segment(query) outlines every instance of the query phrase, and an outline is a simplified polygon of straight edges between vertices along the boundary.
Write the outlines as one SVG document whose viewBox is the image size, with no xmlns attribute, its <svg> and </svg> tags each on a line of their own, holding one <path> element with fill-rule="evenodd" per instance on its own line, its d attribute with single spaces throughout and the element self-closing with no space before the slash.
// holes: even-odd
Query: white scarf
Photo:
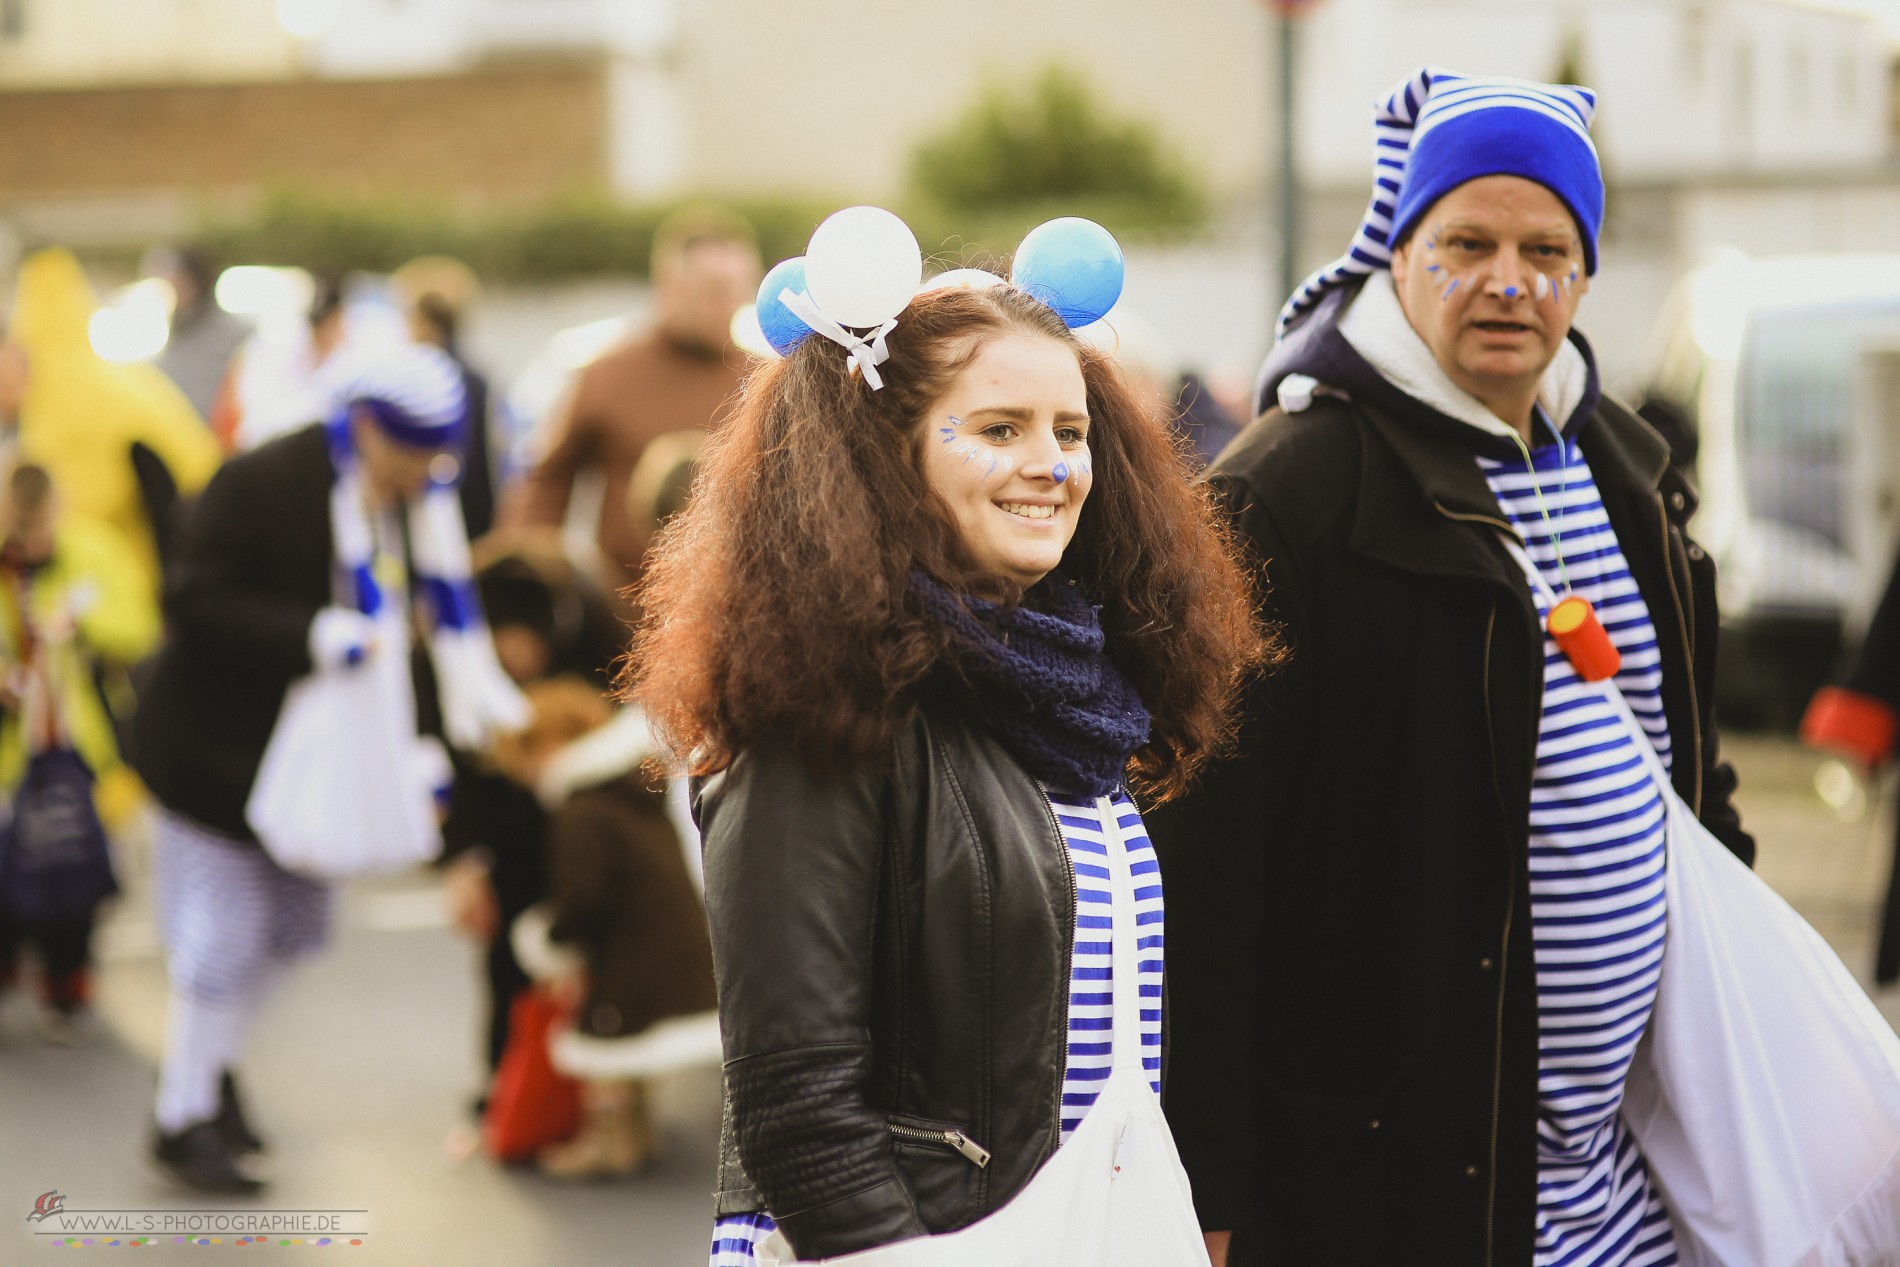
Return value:
<svg viewBox="0 0 1900 1267">
<path fill-rule="evenodd" d="M 429 649 L 435 670 L 445 733 L 450 746 L 469 752 L 485 748 L 495 733 L 521 729 L 529 722 L 529 704 L 498 662 L 473 581 L 466 531 L 454 483 L 433 482 L 408 504 L 408 528 L 413 571 L 408 594 L 385 594 L 375 572 L 375 537 L 361 468 L 344 428 L 330 427 L 331 453 L 336 472 L 331 498 L 331 519 L 341 601 L 375 620 L 386 646 L 406 665 L 410 643 L 406 610 L 410 595 L 421 595 L 430 614 Z"/>
</svg>

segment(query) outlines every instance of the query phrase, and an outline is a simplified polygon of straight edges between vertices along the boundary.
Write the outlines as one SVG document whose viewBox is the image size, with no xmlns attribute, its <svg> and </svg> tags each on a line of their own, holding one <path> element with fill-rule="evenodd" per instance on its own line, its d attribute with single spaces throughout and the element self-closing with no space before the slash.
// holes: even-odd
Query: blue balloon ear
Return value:
<svg viewBox="0 0 1900 1267">
<path fill-rule="evenodd" d="M 1079 217 L 1065 217 L 1047 222 L 1028 233 L 1018 249 L 1012 268 L 1012 283 L 1049 305 L 1072 330 L 1098 321 L 1112 309 L 1124 288 L 1125 266 L 1121 249 L 1111 234 L 1098 223 Z"/>
<path fill-rule="evenodd" d="M 813 333 L 808 325 L 784 306 L 778 297 L 786 290 L 801 294 L 807 290 L 805 258 L 797 257 L 782 261 L 767 273 L 759 289 L 756 306 L 758 322 L 767 341 L 781 356 L 786 355 L 798 344 Z"/>
</svg>

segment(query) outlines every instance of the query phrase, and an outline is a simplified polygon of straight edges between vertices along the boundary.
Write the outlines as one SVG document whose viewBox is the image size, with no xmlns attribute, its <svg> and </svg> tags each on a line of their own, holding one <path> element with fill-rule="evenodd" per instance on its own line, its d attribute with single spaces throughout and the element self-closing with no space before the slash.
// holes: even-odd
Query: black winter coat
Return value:
<svg viewBox="0 0 1900 1267">
<path fill-rule="evenodd" d="M 329 503 L 333 472 L 324 426 L 316 425 L 276 439 L 225 463 L 186 514 L 165 587 L 166 636 L 144 683 L 133 731 L 132 763 L 164 807 L 235 839 L 255 841 L 243 811 L 288 686 L 312 669 L 308 646 L 311 622 L 332 599 L 333 551 Z"/>
<path fill-rule="evenodd" d="M 1148 815 L 1167 885 L 1171 1068 L 1167 1108 L 1205 1228 L 1235 1230 L 1234 1265 L 1516 1267 L 1532 1262 L 1536 1189 L 1538 1018 L 1527 871 L 1527 822 L 1542 695 L 1543 634 L 1525 581 L 1498 538 L 1506 523 L 1474 460 L 1471 428 L 1420 407 L 1403 416 L 1355 389 L 1353 401 L 1323 395 L 1299 415 L 1271 411 L 1242 432 L 1209 475 L 1269 580 L 1264 616 L 1277 623 L 1293 658 L 1250 698 L 1240 756 L 1213 769 L 1189 797 Z M 1579 439 L 1660 639 L 1676 788 L 1708 827 L 1746 861 L 1754 852 L 1729 801 L 1736 780 L 1720 759 L 1710 705 L 1717 625 L 1713 564 L 1683 533 L 1695 494 L 1669 466 L 1667 446 L 1627 409 L 1604 399 L 1583 420 Z"/>
<path fill-rule="evenodd" d="M 728 1096 L 717 1212 L 770 1211 L 801 1258 L 827 1257 L 970 1224 L 1013 1198 L 1059 1143 L 1061 1082 L 1066 1062 L 1068 988 L 1076 900 L 1074 874 L 1048 799 L 1027 772 L 987 733 L 943 711 L 925 711 L 898 735 L 887 768 L 823 778 L 784 748 L 752 747 L 703 785 L 699 799 Z M 989 1151 L 987 1166 L 943 1137 L 947 1131 Z"/>
</svg>

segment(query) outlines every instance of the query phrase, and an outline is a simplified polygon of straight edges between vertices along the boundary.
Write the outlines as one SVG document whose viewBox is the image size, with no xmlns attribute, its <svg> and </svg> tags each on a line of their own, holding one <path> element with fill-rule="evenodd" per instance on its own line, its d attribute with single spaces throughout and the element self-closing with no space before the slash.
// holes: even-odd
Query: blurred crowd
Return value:
<svg viewBox="0 0 1900 1267">
<path fill-rule="evenodd" d="M 25 258 L 0 341 L 0 792 L 0 986 L 32 994 L 48 1041 L 84 1042 L 100 1031 L 91 1006 L 94 932 L 133 856 L 151 850 L 159 920 L 173 993 L 154 1135 L 156 1157 L 188 1187 L 242 1192 L 258 1187 L 263 1143 L 240 1092 L 243 1040 L 283 970 L 324 945 L 329 885 L 283 871 L 258 848 L 243 803 L 290 682 L 378 646 L 375 606 L 357 602 L 342 536 L 320 561 L 328 593 L 304 593 L 297 542 L 330 529 L 332 485 L 357 461 L 372 510 L 367 571 L 404 601 L 416 730 L 441 741 L 452 777 L 441 791 L 439 875 L 453 924 L 476 947 L 486 1015 L 470 1020 L 494 1079 L 470 1095 L 491 1153 L 567 1177 L 636 1172 L 655 1147 L 645 1083 L 654 1074 L 719 1057 L 697 840 L 679 780 L 668 778 L 642 718 L 615 700 L 615 680 L 648 547 L 690 494 L 699 445 L 725 418 L 755 357 L 742 322 L 763 270 L 751 226 L 723 208 L 688 207 L 659 228 L 652 251 L 652 316 L 576 372 L 523 436 L 463 344 L 481 283 L 462 262 L 432 255 L 373 281 L 394 299 L 403 328 L 366 330 L 347 320 L 349 295 L 366 277 L 314 279 L 298 323 L 252 323 L 217 302 L 223 262 L 190 247 L 153 250 L 143 264 L 173 295 L 169 340 L 151 361 L 106 360 L 88 336 L 98 300 L 76 256 L 55 248 Z M 525 703 L 525 721 L 457 734 L 443 656 L 424 654 L 436 629 L 465 626 L 455 577 L 436 583 L 415 520 L 387 513 L 449 487 L 459 508 L 476 629 Z M 1126 367 L 1204 464 L 1236 433 L 1236 422 L 1193 375 L 1148 352 L 1134 318 L 1106 326 Z M 387 383 L 393 346 L 434 349 L 461 380 L 453 426 L 369 425 L 422 384 Z M 349 394 L 380 357 L 381 395 Z M 249 941 L 231 929 L 256 915 Z"/>
</svg>

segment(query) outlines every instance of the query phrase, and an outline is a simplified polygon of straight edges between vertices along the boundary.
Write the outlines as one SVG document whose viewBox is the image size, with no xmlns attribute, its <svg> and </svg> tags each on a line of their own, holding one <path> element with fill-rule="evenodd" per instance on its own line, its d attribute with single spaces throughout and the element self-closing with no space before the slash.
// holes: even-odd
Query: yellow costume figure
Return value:
<svg viewBox="0 0 1900 1267">
<path fill-rule="evenodd" d="M 51 561 L 30 570 L 0 563 L 0 658 L 12 678 L 26 659 L 25 647 L 31 643 L 46 658 L 64 737 L 94 773 L 98 808 L 109 829 L 123 820 L 138 803 L 142 791 L 136 776 L 121 761 L 112 723 L 92 672 L 96 661 L 109 669 L 129 666 L 153 650 L 162 631 L 159 610 L 137 556 L 121 536 L 104 523 L 63 515 L 56 530 Z M 0 717 L 0 788 L 10 794 L 23 776 L 28 753 L 21 710 L 13 708 Z"/>
<path fill-rule="evenodd" d="M 20 456 L 47 468 L 61 492 L 69 518 L 90 517 L 109 524 L 127 539 L 149 592 L 157 592 L 158 568 L 152 536 L 131 460 L 132 445 L 141 441 L 165 463 L 182 496 L 192 496 L 207 482 L 222 458 L 218 442 L 180 391 L 153 365 L 109 363 L 92 351 L 88 325 L 95 308 L 95 295 L 73 254 L 60 248 L 32 253 L 21 266 L 10 338 L 26 351 L 29 377 L 20 412 Z"/>
</svg>

